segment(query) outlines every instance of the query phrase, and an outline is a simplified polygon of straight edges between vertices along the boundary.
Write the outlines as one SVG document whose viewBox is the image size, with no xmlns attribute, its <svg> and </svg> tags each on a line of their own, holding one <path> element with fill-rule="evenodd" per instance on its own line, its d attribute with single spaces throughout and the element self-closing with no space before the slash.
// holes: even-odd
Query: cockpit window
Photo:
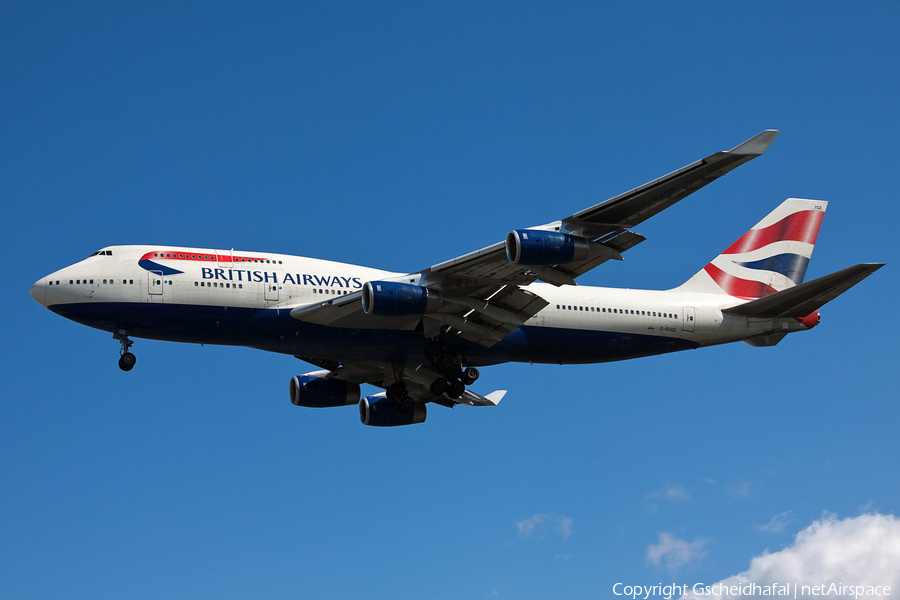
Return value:
<svg viewBox="0 0 900 600">
<path fill-rule="evenodd" d="M 98 256 L 112 256 L 112 251 L 110 250 L 100 250 L 102 251 L 97 251 L 90 255 L 89 257 Z"/>
<path fill-rule="evenodd" d="M 100 251 L 97 251 L 93 253 L 88 257 L 91 257 L 96 256 L 100 254 Z"/>
</svg>

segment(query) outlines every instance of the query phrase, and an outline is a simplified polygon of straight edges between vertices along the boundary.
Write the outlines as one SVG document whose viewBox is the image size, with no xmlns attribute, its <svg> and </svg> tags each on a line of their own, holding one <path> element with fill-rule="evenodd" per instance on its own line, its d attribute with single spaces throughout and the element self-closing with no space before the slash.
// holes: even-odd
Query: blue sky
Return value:
<svg viewBox="0 0 900 600">
<path fill-rule="evenodd" d="M 900 9 L 889 3 L 618 4 L 460 3 L 258 3 L 51 4 L 7 2 L 0 6 L 0 188 L 4 209 L 0 239 L 9 269 L 0 293 L 4 317 L 0 451 L 0 590 L 14 598 L 610 598 L 614 583 L 715 582 L 745 571 L 755 555 L 796 548 L 795 537 L 828 512 L 841 519 L 897 513 L 900 484 L 893 306 L 898 296 L 895 180 Z M 109 244 L 153 243 L 279 252 L 413 271 L 501 240 L 510 229 L 553 221 L 741 141 L 768 127 L 783 130 L 769 152 L 637 228 L 649 241 L 583 278 L 585 284 L 666 290 L 685 280 L 788 196 L 830 201 L 808 277 L 817 277 L 861 261 L 889 265 L 826 308 L 820 326 L 767 349 L 741 344 L 614 364 L 583 366 L 507 365 L 483 369 L 478 391 L 510 390 L 497 409 L 433 407 L 424 425 L 386 430 L 362 427 L 354 409 L 300 410 L 288 402 L 287 380 L 312 368 L 294 359 L 248 349 L 188 346 L 137 339 L 138 366 L 128 374 L 117 369 L 118 345 L 108 335 L 64 320 L 31 301 L 30 283 Z"/>
</svg>

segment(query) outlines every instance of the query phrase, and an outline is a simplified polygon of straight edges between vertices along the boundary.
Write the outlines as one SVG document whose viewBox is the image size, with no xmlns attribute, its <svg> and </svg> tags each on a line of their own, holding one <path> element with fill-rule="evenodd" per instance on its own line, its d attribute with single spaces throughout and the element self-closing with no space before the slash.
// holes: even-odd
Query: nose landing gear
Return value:
<svg viewBox="0 0 900 600">
<path fill-rule="evenodd" d="M 124 330 L 115 331 L 113 338 L 119 340 L 121 345 L 120 352 L 120 357 L 118 363 L 119 368 L 124 371 L 130 371 L 134 366 L 136 362 L 136 356 L 128 351 L 134 342 L 130 340 Z"/>
</svg>

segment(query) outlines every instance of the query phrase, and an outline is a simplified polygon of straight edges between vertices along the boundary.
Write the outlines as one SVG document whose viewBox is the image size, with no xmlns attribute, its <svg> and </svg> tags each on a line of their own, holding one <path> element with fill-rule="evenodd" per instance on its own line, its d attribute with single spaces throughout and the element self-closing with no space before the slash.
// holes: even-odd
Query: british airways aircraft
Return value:
<svg viewBox="0 0 900 600">
<path fill-rule="evenodd" d="M 864 263 L 803 283 L 827 202 L 789 198 L 681 286 L 667 292 L 576 286 L 576 278 L 609 260 L 622 260 L 622 254 L 646 239 L 632 228 L 735 168 L 763 154 L 779 132 L 769 129 L 728 151 L 719 152 L 616 197 L 549 224 L 511 231 L 504 241 L 413 273 L 396 273 L 342 263 L 263 252 L 160 246 L 109 246 L 36 282 L 29 292 L 36 301 L 65 318 L 111 333 L 121 345 L 119 367 L 127 372 L 135 366 L 131 337 L 192 343 L 234 345 L 293 355 L 322 369 L 290 379 L 290 400 L 299 407 L 331 407 L 357 404 L 363 424 L 392 427 L 424 422 L 427 404 L 486 406 L 497 405 L 506 392 L 496 391 L 482 396 L 467 388 L 478 379 L 480 367 L 507 362 L 578 364 L 630 359 L 738 341 L 757 346 L 773 346 L 789 333 L 811 329 L 819 323 L 818 309 L 884 265 Z M 361 383 L 381 387 L 384 392 L 361 398 Z"/>
</svg>

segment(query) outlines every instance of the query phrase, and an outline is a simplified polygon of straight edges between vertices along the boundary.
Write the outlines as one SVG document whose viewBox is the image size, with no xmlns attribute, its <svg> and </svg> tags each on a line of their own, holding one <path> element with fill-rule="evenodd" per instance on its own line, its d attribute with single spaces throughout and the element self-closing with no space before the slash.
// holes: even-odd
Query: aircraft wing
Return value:
<svg viewBox="0 0 900 600">
<path fill-rule="evenodd" d="M 547 306 L 547 301 L 522 287 L 539 279 L 555 285 L 576 285 L 575 278 L 611 259 L 622 260 L 622 253 L 646 239 L 630 229 L 739 166 L 763 154 L 778 134 L 778 130 L 766 130 L 730 150 L 716 153 L 643 185 L 555 222 L 510 233 L 524 237 L 543 232 L 577 240 L 581 251 L 567 263 L 520 264 L 510 258 L 509 249 L 512 238 L 409 275 L 396 278 L 392 281 L 426 288 L 440 294 L 441 310 L 408 316 L 388 317 L 365 314 L 362 309 L 362 293 L 358 292 L 291 310 L 292 317 L 308 322 L 337 327 L 352 327 L 420 330 L 427 339 L 445 331 L 454 330 L 462 337 L 490 347 Z"/>
<path fill-rule="evenodd" d="M 643 185 L 555 222 L 529 229 L 560 232 L 594 241 L 587 259 L 569 263 L 543 266 L 529 269 L 513 263 L 507 257 L 506 242 L 500 242 L 474 252 L 438 264 L 422 272 L 429 281 L 445 282 L 452 287 L 456 287 L 456 280 L 496 280 L 516 282 L 528 282 L 539 279 L 555 285 L 573 284 L 576 277 L 611 259 L 621 260 L 621 253 L 644 241 L 644 237 L 629 230 L 739 166 L 763 154 L 780 132 L 777 130 L 766 130 L 730 150 L 716 153 Z"/>
</svg>

